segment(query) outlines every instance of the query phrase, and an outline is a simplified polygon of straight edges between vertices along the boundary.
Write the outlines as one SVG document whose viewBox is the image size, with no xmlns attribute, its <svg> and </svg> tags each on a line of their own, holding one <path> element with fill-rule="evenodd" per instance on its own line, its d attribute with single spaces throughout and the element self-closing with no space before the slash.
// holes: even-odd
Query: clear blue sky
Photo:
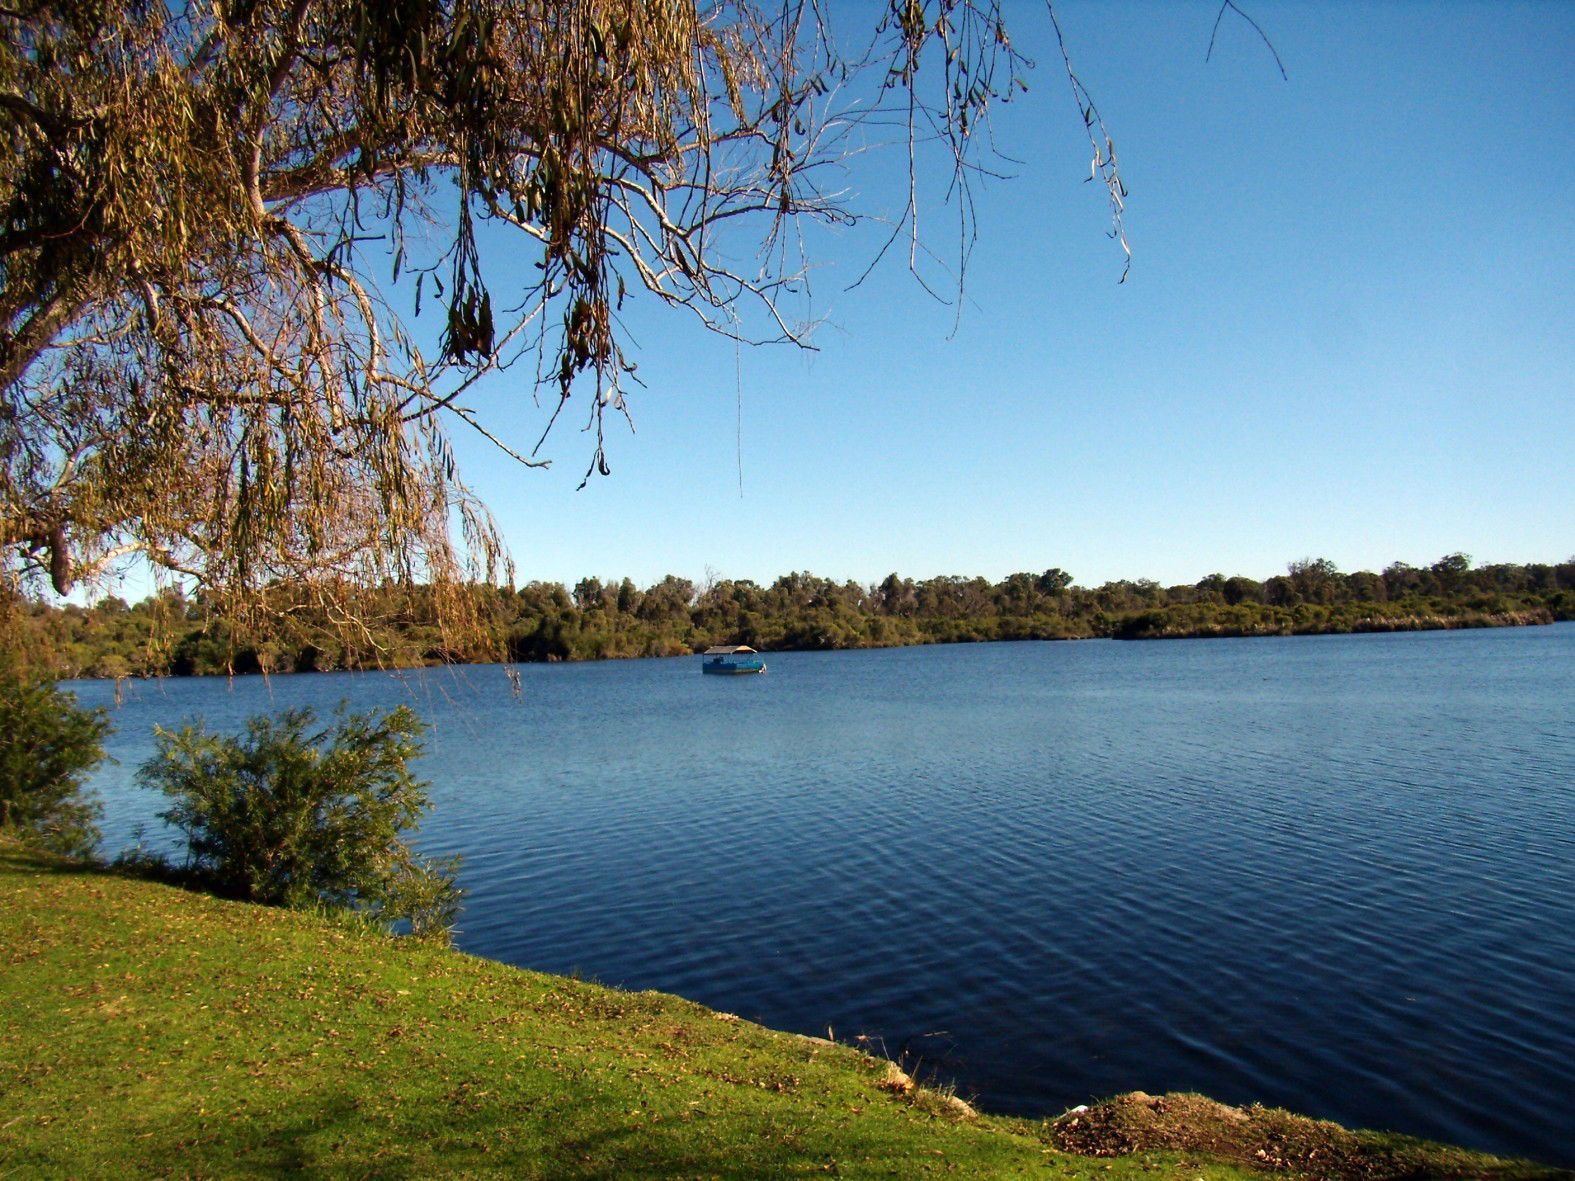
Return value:
<svg viewBox="0 0 1575 1181">
<path fill-rule="evenodd" d="M 1026 100 L 997 110 L 995 126 L 1016 177 L 978 189 L 982 237 L 971 262 L 961 326 L 892 259 L 862 288 L 844 290 L 867 262 L 871 238 L 824 239 L 817 254 L 814 354 L 783 347 L 735 350 L 674 312 L 631 315 L 644 389 L 633 398 L 637 435 L 615 426 L 608 447 L 613 473 L 576 492 L 591 449 L 572 406 L 547 444 L 552 471 L 522 471 L 462 441 L 463 469 L 499 518 L 522 580 L 719 575 L 767 582 L 794 569 L 869 583 L 893 571 L 917 578 L 1065 568 L 1083 586 L 1126 577 L 1190 583 L 1214 571 L 1265 578 L 1301 556 L 1329 557 L 1344 571 L 1432 561 L 1458 549 L 1488 561 L 1561 561 L 1575 550 L 1575 3 L 1243 3 L 1279 50 L 1289 81 L 1247 23 L 1227 13 L 1211 63 L 1203 61 L 1217 4 L 1056 2 L 1073 60 L 1114 133 L 1130 194 L 1126 223 L 1135 258 L 1125 285 L 1097 186 L 1084 184 L 1090 156 L 1039 4 L 1011 4 L 1013 40 L 1038 62 Z M 476 402 L 502 430 L 530 445 L 545 420 L 522 375 L 498 380 Z M 848 172 L 869 206 L 890 208 L 900 160 Z M 736 417 L 742 402 L 742 496 Z"/>
</svg>

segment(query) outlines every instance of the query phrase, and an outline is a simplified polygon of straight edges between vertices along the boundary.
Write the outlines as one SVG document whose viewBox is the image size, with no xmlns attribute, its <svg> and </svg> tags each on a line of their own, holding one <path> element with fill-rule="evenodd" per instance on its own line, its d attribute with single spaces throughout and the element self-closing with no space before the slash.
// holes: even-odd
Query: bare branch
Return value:
<svg viewBox="0 0 1575 1181">
<path fill-rule="evenodd" d="M 1264 31 L 1253 18 L 1235 4 L 1233 0 L 1223 0 L 1216 17 L 1211 32 L 1208 49 L 1205 56 L 1205 62 L 1211 60 L 1221 22 L 1227 10 L 1234 12 L 1249 24 L 1257 33 L 1273 57 L 1276 65 L 1283 79 L 1288 81 L 1288 73 L 1275 47 Z"/>
</svg>

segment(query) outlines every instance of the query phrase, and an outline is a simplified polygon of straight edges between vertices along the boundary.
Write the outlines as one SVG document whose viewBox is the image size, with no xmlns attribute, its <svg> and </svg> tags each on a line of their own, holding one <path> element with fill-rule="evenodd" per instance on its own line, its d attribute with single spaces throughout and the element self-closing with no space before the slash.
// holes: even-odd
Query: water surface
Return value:
<svg viewBox="0 0 1575 1181">
<path fill-rule="evenodd" d="M 107 847 L 169 841 L 153 818 L 161 803 L 129 782 L 155 721 L 171 726 L 198 711 L 223 728 L 258 710 L 298 704 L 413 705 L 435 725 L 421 768 L 436 805 L 421 834 L 424 849 L 465 854 L 462 949 L 524 966 L 676 993 L 774 1027 L 835 1036 L 915 1058 L 991 1110 L 1043 1116 L 1123 1090 L 1190 1090 L 1571 1165 L 1575 1158 L 1575 630 L 1566 625 L 1494 631 L 1134 643 L 997 644 L 772 656 L 764 678 L 701 677 L 697 659 L 522 667 L 518 699 L 499 669 L 133 684 L 116 714 L 118 766 L 101 773 Z M 73 683 L 88 703 L 111 700 L 110 685 Z"/>
</svg>

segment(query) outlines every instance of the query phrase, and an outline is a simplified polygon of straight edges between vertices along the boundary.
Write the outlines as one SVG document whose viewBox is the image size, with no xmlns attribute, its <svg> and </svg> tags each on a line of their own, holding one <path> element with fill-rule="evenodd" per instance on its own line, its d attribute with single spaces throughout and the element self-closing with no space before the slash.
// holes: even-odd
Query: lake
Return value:
<svg viewBox="0 0 1575 1181">
<path fill-rule="evenodd" d="M 1144 642 L 1021 643 L 771 655 L 765 677 L 702 677 L 697 659 L 521 667 L 517 698 L 499 668 L 130 683 L 115 713 L 114 766 L 98 774 L 108 852 L 129 844 L 140 825 L 149 847 L 169 847 L 156 799 L 131 783 L 156 721 L 171 727 L 197 714 L 228 730 L 250 713 L 298 704 L 412 705 L 434 725 L 420 770 L 435 800 L 420 847 L 465 855 L 461 949 L 521 966 L 679 994 L 769 1026 L 859 1042 L 949 1081 L 988 1110 L 1042 1116 L 1126 1090 L 1188 1090 L 1575 1166 L 1575 623 L 1549 627 L 1383 635 Z M 85 704 L 112 703 L 113 685 L 71 682 Z"/>
</svg>

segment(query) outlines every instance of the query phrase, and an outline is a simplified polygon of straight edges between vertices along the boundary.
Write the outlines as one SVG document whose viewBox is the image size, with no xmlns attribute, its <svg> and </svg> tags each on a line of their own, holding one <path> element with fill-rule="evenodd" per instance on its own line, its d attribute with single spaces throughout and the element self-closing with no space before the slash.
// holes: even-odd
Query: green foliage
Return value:
<svg viewBox="0 0 1575 1181">
<path fill-rule="evenodd" d="M 793 572 L 764 587 L 748 580 L 718 580 L 702 589 L 672 574 L 646 588 L 587 577 L 571 590 L 557 583 L 532 582 L 518 589 L 477 588 L 479 642 L 464 645 L 445 640 L 439 597 L 429 588 L 376 588 L 359 591 L 354 609 L 363 626 L 354 639 L 334 639 L 320 607 L 277 612 L 271 627 L 241 635 L 203 593 L 189 601 L 168 591 L 135 606 L 107 598 L 90 607 L 23 604 L 8 621 L 35 661 L 58 677 L 311 671 L 486 661 L 563 661 L 680 655 L 717 643 L 744 643 L 761 650 L 850 648 L 935 643 L 1122 636 L 1257 635 L 1523 624 L 1570 618 L 1575 612 L 1575 563 L 1470 565 L 1466 555 L 1452 554 L 1423 569 L 1396 563 L 1378 572 L 1341 573 L 1327 558 L 1304 558 L 1265 581 L 1213 573 L 1193 584 L 1163 587 L 1148 578 L 1080 588 L 1063 569 L 1013 573 L 994 585 L 983 578 L 939 576 L 919 581 L 893 574 L 870 586 Z"/>
<path fill-rule="evenodd" d="M 9 830 L 53 850 L 77 857 L 91 857 L 101 836 L 95 822 L 101 810 L 96 801 L 83 795 L 84 777 L 105 758 L 102 741 L 112 729 L 105 710 L 78 708 L 74 695 L 56 690 L 49 682 L 25 675 L 7 662 L 0 662 L 0 830 Z"/>
<path fill-rule="evenodd" d="M 214 892 L 268 905 L 308 908 L 321 905 L 365 911 L 384 922 L 408 921 L 414 935 L 446 937 L 457 914 L 462 893 L 453 880 L 458 859 L 434 860 L 416 856 L 403 838 L 429 806 L 425 783 L 412 776 L 408 764 L 421 750 L 417 740 L 425 726 L 408 707 L 352 715 L 341 705 L 333 727 L 320 729 L 310 708 L 251 718 L 242 737 L 211 734 L 200 721 L 173 733 L 157 727 L 157 751 L 138 771 L 138 780 L 174 801 L 160 817 L 187 834 L 189 870 Z"/>
</svg>

